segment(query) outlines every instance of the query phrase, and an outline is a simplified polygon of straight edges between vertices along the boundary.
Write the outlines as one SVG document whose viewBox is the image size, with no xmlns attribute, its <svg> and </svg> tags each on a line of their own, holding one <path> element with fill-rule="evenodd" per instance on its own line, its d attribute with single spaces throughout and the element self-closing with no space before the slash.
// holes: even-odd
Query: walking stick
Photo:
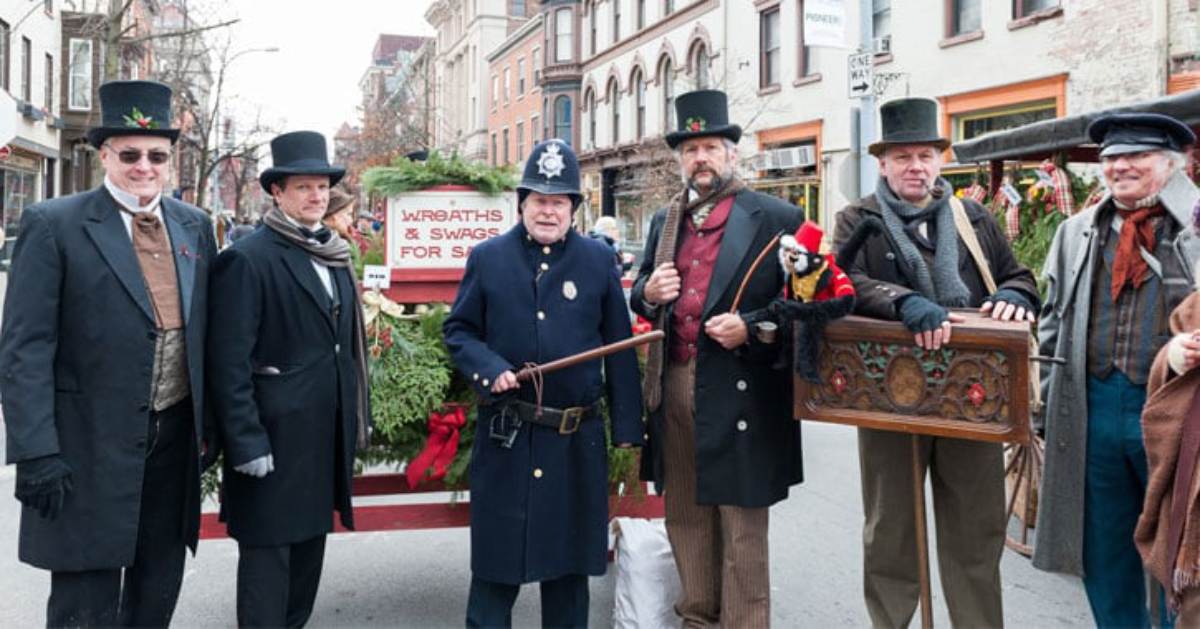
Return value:
<svg viewBox="0 0 1200 629">
<path fill-rule="evenodd" d="M 915 434 L 911 436 L 912 452 L 912 472 L 914 496 L 914 507 L 920 589 L 921 624 L 923 629 L 931 629 L 933 625 L 931 598 L 930 567 L 929 563 L 923 468 L 920 462 L 920 436 Z"/>
<path fill-rule="evenodd" d="M 524 367 L 515 374 L 518 381 L 526 381 L 532 379 L 536 375 L 547 373 L 574 366 L 581 363 L 605 357 L 611 354 L 640 346 L 648 343 L 659 342 L 665 337 L 665 332 L 658 330 L 630 337 L 624 340 L 549 362 L 541 365 L 531 364 Z"/>
</svg>

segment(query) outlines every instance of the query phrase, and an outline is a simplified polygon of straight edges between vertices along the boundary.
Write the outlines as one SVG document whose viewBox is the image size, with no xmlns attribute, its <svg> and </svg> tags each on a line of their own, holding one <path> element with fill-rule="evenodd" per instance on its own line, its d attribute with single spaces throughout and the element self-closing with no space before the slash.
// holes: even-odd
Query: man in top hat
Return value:
<svg viewBox="0 0 1200 629">
<path fill-rule="evenodd" d="M 865 220 L 879 225 L 845 269 L 857 292 L 856 312 L 865 316 L 903 321 L 918 347 L 934 351 L 950 340 L 954 324 L 962 321 L 950 308 L 976 308 L 998 320 L 1033 320 L 1040 299 L 1032 273 L 1015 260 L 1007 239 L 990 213 L 976 202 L 956 199 L 950 184 L 939 176 L 948 142 L 939 136 L 937 103 L 927 98 L 907 98 L 881 105 L 882 139 L 868 147 L 879 163 L 880 175 L 875 192 L 847 206 L 838 215 L 834 239 L 838 246 L 846 243 Z M 1003 450 L 1000 444 L 922 436 L 918 464 L 931 475 L 940 572 L 952 625 L 997 627 L 1003 624 L 999 563 L 1004 546 L 1005 519 Z M 910 471 L 913 465 L 912 436 L 906 433 L 859 429 L 859 446 L 864 508 L 864 591 L 869 618 L 875 627 L 906 627 L 916 609 L 919 589 L 913 489 Z M 966 245 L 974 240 L 982 259 L 976 259 Z"/>
<path fill-rule="evenodd" d="M 778 232 L 794 233 L 802 220 L 799 210 L 775 197 L 748 190 L 735 173 L 740 126 L 728 122 L 726 94 L 708 89 L 682 94 L 675 102 L 679 128 L 664 138 L 677 155 L 685 187 L 667 207 L 653 215 L 642 264 L 630 296 L 632 309 L 666 332 L 666 342 L 650 348 L 644 385 L 650 424 L 643 473 L 665 491 L 666 526 L 683 586 L 675 608 L 686 626 L 763 627 L 769 625 L 768 507 L 786 497 L 790 487 L 802 480 L 799 426 L 791 417 L 790 369 L 773 369 L 779 346 L 778 320 L 767 307 L 782 291 L 786 279 L 773 251 L 757 269 L 750 265 Z M 733 298 L 744 283 L 746 289 L 738 305 Z"/>
<path fill-rule="evenodd" d="M 105 172 L 104 184 L 90 191 L 33 205 L 23 211 L 9 276 L 0 344 L 0 383 L 7 436 L 7 462 L 16 464 L 16 496 L 22 503 L 19 560 L 52 571 L 47 626 L 165 626 L 170 622 L 182 581 L 185 548 L 195 549 L 198 531 L 204 408 L 204 360 L 209 266 L 217 255 L 211 222 L 201 210 L 165 196 L 172 146 L 180 130 L 171 127 L 171 91 L 165 84 L 121 80 L 100 86 L 101 124 L 87 133 Z"/>
<path fill-rule="evenodd" d="M 351 482 L 356 446 L 365 446 L 369 408 L 361 306 L 351 265 L 350 243 L 320 224 L 329 203 L 330 187 L 341 179 L 345 171 L 327 163 L 325 137 L 313 131 L 281 134 L 270 142 L 274 166 L 260 174 L 260 183 L 276 204 L 263 217 L 263 227 L 224 250 L 214 265 L 208 364 L 211 398 L 224 449 L 224 509 L 230 535 L 239 542 L 237 617 L 240 626 L 301 626 L 309 619 L 321 574 L 326 534 L 332 530 L 332 513 L 337 510 L 345 528 L 353 528 Z"/>
<path fill-rule="evenodd" d="M 606 570 L 608 506 L 607 454 L 602 402 L 611 421 L 611 442 L 626 447 L 642 442 L 642 407 L 635 351 L 627 350 L 520 383 L 514 373 L 527 363 L 543 364 L 625 339 L 631 335 L 630 319 L 610 248 L 571 229 L 573 214 L 581 201 L 578 163 L 572 149 L 560 139 L 549 139 L 533 147 L 517 190 L 520 222 L 510 230 L 478 245 L 471 251 L 453 308 L 444 325 L 445 340 L 457 368 L 472 382 L 480 400 L 470 469 L 472 578 L 466 617 L 467 627 L 511 626 L 511 608 L 522 583 L 540 582 L 543 627 L 586 627 L 588 623 L 588 575 L 602 575 Z"/>
<path fill-rule="evenodd" d="M 1142 507 L 1148 470 L 1140 423 L 1149 368 L 1158 350 L 1170 337 L 1168 316 L 1193 288 L 1195 263 L 1200 257 L 1200 241 L 1190 228 L 1192 211 L 1200 194 L 1182 170 L 1187 161 L 1183 153 L 1197 140 L 1189 127 L 1171 117 L 1155 114 L 1116 114 L 1100 116 L 1089 125 L 1088 135 L 1100 148 L 1101 167 L 1109 191 L 1102 201 L 1060 224 L 1043 269 L 1049 295 L 1038 329 L 1040 353 L 1065 359 L 1063 364 L 1042 366 L 1046 455 L 1037 522 L 1038 539 L 1033 558 L 1035 568 L 1081 575 L 1098 626 L 1149 626 L 1142 565 L 1133 543 L 1134 526 Z"/>
</svg>

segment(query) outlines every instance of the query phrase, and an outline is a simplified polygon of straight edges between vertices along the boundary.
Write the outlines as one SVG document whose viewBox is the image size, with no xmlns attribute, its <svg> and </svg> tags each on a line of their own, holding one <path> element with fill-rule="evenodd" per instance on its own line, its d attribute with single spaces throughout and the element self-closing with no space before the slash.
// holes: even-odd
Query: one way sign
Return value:
<svg viewBox="0 0 1200 629">
<path fill-rule="evenodd" d="M 850 98 L 863 98 L 872 95 L 873 77 L 873 54 L 869 52 L 848 55 L 848 76 L 849 80 L 848 93 Z"/>
</svg>

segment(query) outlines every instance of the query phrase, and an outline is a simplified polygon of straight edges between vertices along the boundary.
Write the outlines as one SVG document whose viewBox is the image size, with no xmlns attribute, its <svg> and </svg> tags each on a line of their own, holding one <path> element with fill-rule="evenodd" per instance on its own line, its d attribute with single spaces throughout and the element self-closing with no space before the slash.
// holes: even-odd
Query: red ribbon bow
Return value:
<svg viewBox="0 0 1200 629">
<path fill-rule="evenodd" d="M 466 424 L 466 414 L 463 406 L 456 405 L 443 412 L 431 412 L 428 419 L 428 436 L 424 449 L 407 464 L 405 474 L 410 489 L 414 489 L 425 480 L 439 480 L 445 476 L 448 468 L 457 454 L 460 437 L 460 429 Z"/>
</svg>

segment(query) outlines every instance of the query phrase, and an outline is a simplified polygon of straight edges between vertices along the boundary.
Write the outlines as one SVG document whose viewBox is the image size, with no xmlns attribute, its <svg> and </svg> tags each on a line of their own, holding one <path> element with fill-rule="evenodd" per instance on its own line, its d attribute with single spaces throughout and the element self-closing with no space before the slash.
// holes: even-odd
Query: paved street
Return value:
<svg viewBox="0 0 1200 629">
<path fill-rule="evenodd" d="M 772 511 L 771 536 L 773 613 L 776 627 L 831 627 L 864 626 L 868 623 L 861 600 L 860 547 L 862 518 L 854 431 L 848 428 L 808 423 L 803 427 L 807 482 Z M 466 528 L 434 531 L 334 535 L 329 542 L 324 576 L 311 627 L 462 627 L 469 573 L 468 537 Z M 1003 567 L 1006 624 L 1011 627 L 1041 627 L 1086 626 L 1090 624 L 1082 588 L 1076 580 L 1034 571 L 1025 558 L 1006 550 Z M 0 592 L 0 627 L 31 627 L 43 624 L 49 575 L 16 562 L 17 504 L 13 496 L 13 467 L 0 468 Z M 234 625 L 236 546 L 228 541 L 202 541 L 197 558 L 189 561 L 175 627 L 217 627 Z M 592 580 L 592 627 L 611 626 L 614 581 L 611 575 Z M 518 601 L 513 620 L 517 626 L 538 626 L 537 589 L 527 586 Z M 945 627 L 950 625 L 935 576 L 935 624 Z"/>
</svg>

